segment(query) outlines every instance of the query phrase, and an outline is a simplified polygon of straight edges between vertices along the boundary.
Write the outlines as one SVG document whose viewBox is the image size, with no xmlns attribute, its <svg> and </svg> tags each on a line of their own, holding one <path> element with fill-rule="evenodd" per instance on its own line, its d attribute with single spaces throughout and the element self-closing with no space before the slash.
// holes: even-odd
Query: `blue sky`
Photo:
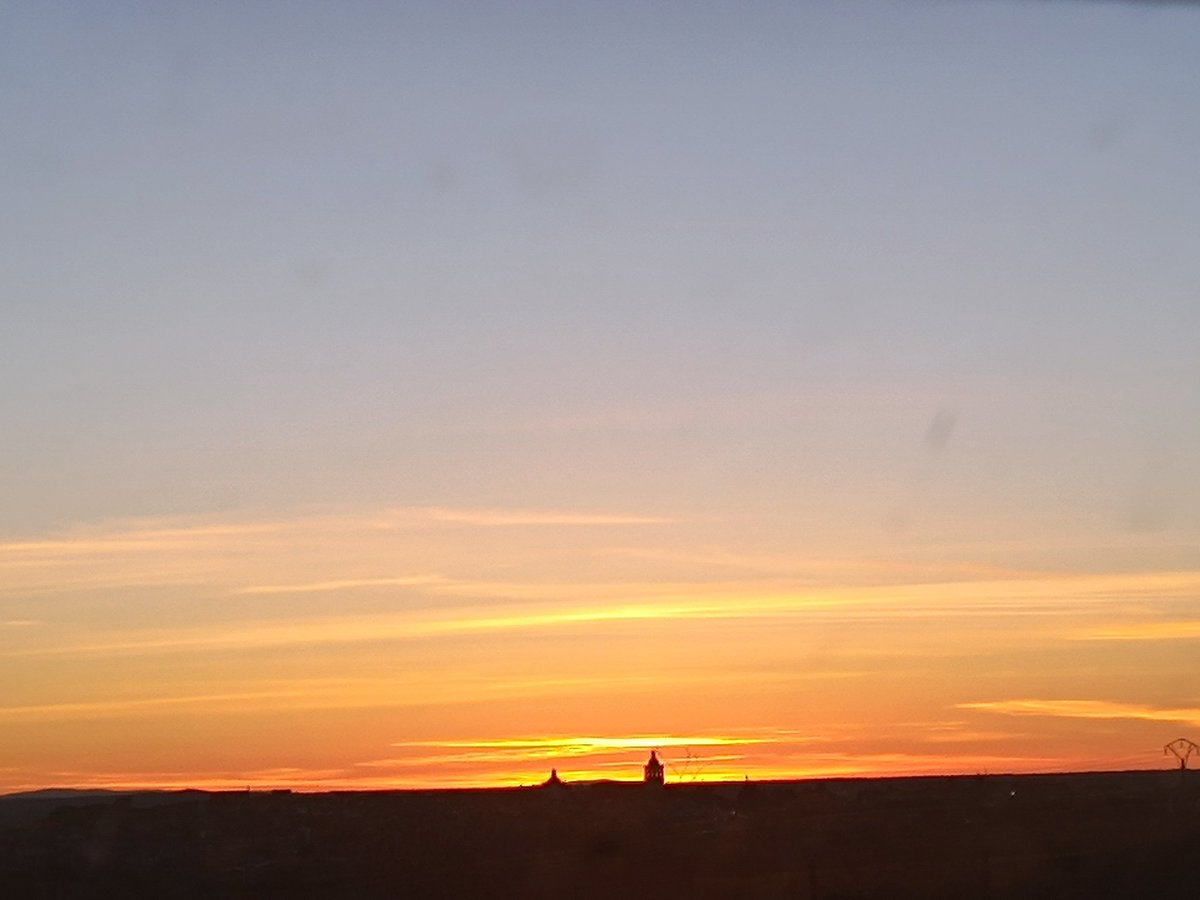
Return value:
<svg viewBox="0 0 1200 900">
<path fill-rule="evenodd" d="M 1191 55 L 1195 10 L 1130 4 L 844 4 L 710 5 L 517 4 L 513 7 L 260 5 L 251 8 L 15 6 L 6 15 L 3 193 L 8 199 L 3 278 L 12 327 L 5 330 L 5 401 L 15 502 L 6 504 L 5 528 L 114 514 L 331 500 L 343 493 L 432 497 L 479 467 L 485 500 L 508 504 L 533 487 L 506 463 L 503 431 L 574 417 L 648 416 L 648 424 L 604 431 L 631 454 L 667 459 L 676 449 L 654 418 L 705 420 L 705 409 L 832 391 L 906 393 L 924 402 L 908 441 L 943 404 L 956 407 L 968 427 L 974 391 L 997 390 L 1032 409 L 1055 390 L 1096 395 L 1062 402 L 1063 415 L 1095 415 L 1086 445 L 1136 477 L 1137 459 L 1165 453 L 1185 468 L 1195 456 L 1198 184 L 1193 169 L 1200 138 Z M 696 440 L 719 455 L 769 438 L 775 409 Z M 1044 425 L 1006 422 L 1027 441 L 1057 442 Z M 877 411 L 846 408 L 851 430 Z"/>
</svg>

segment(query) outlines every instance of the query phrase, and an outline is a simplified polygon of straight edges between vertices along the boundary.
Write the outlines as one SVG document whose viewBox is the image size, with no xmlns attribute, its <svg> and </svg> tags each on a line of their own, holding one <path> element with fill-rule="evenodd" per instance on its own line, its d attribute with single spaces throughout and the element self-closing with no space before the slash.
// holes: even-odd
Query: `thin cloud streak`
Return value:
<svg viewBox="0 0 1200 900">
<path fill-rule="evenodd" d="M 105 525 L 82 526 L 52 538 L 0 542 L 0 565 L 26 561 L 44 561 L 175 549 L 185 545 L 292 532 L 362 530 L 434 523 L 485 527 L 543 525 L 603 526 L 672 524 L 681 521 L 676 517 L 560 510 L 514 509 L 486 509 L 414 506 L 390 508 L 382 514 L 367 510 L 357 513 L 302 513 L 290 518 L 245 522 L 223 522 L 151 519 L 147 520 L 123 520 Z"/>
<path fill-rule="evenodd" d="M 305 696 L 301 692 L 264 690 L 258 691 L 167 697 L 151 697 L 131 699 L 55 703 L 0 707 L 0 721 L 39 721 L 121 717 L 189 707 L 235 708 L 249 700 L 257 708 L 282 708 L 288 706 L 284 701 Z"/>
<path fill-rule="evenodd" d="M 241 538 L 250 535 L 262 535 L 294 527 L 294 523 L 274 522 L 239 525 L 203 525 L 149 528 L 129 527 L 117 528 L 106 534 L 95 528 L 86 528 L 60 538 L 40 540 L 12 541 L 0 543 L 0 565 L 119 555 L 135 552 L 156 551 L 178 548 L 182 544 L 201 542 L 211 539 Z"/>
<path fill-rule="evenodd" d="M 1073 635 L 1076 640 L 1106 641 L 1158 641 L 1191 640 L 1200 638 L 1200 621 L 1169 621 L 1165 622 L 1136 622 L 1124 624 L 1100 626 L 1084 630 Z"/>
<path fill-rule="evenodd" d="M 867 583 L 876 583 L 881 580 L 929 583 L 941 581 L 1038 579 L 1048 577 L 1044 570 L 1015 569 L 989 563 L 946 561 L 926 562 L 865 556 L 861 557 L 799 558 L 791 554 L 736 553 L 731 551 L 708 550 L 702 553 L 650 547 L 600 548 L 594 552 L 595 556 L 672 563 L 693 568 L 729 569 L 757 573 L 796 577 L 799 573 L 827 579 L 831 576 L 851 575 L 853 583 L 861 583 L 866 575 Z"/>
<path fill-rule="evenodd" d="M 257 587 L 287 587 L 286 578 L 300 559 L 306 571 L 299 583 L 351 582 L 396 576 L 392 569 L 398 556 L 415 551 L 458 569 L 472 564 L 461 557 L 459 540 L 450 536 L 459 528 L 494 532 L 496 540 L 521 541 L 520 530 L 529 526 L 601 530 L 679 523 L 673 517 L 572 510 L 486 509 L 416 506 L 343 512 L 305 512 L 286 519 L 226 522 L 150 519 L 83 526 L 43 539 L 0 542 L 0 570 L 8 574 L 0 594 L 81 592 L 92 589 L 178 585 L 233 591 Z M 353 570 L 344 570 L 353 559 Z"/>
<path fill-rule="evenodd" d="M 458 634 L 533 629 L 547 626 L 721 615 L 731 615 L 729 611 L 713 605 L 693 604 L 676 606 L 632 606 L 545 613 L 518 613 L 504 616 L 452 619 L 418 619 L 404 614 L 312 619 L 295 624 L 257 623 L 234 629 L 193 630 L 178 632 L 155 632 L 107 642 L 93 642 L 18 649 L 12 653 L 32 655 L 85 655 L 134 652 L 153 653 L 187 652 L 219 649 L 244 650 L 303 645 L 339 644 L 393 640 L 409 640 Z"/>
<path fill-rule="evenodd" d="M 1080 719 L 1135 720 L 1184 723 L 1191 725 L 1200 725 L 1200 708 L 1161 708 L 1144 705 L 1085 699 L 1044 700 L 1040 699 L 1021 699 L 1016 700 L 974 702 L 958 704 L 958 708 L 1015 716 L 1041 716 Z"/>
<path fill-rule="evenodd" d="M 893 615 L 918 617 L 951 614 L 984 614 L 1007 610 L 1023 614 L 1039 610 L 1078 615 L 1085 601 L 1108 605 L 1112 600 L 1187 597 L 1200 590 L 1200 572 L 1175 572 L 1167 573 L 1124 573 L 1109 575 L 1044 574 L 1040 576 L 967 580 L 817 585 L 775 580 L 672 582 L 507 582 L 448 580 L 436 590 L 463 596 L 515 599 L 553 598 L 558 599 L 589 598 L 613 601 L 651 598 L 663 602 L 679 602 L 717 597 L 751 611 L 757 608 L 854 606 L 856 610 L 889 609 Z"/>
<path fill-rule="evenodd" d="M 690 748 L 732 748 L 785 743 L 793 745 L 802 743 L 805 739 L 789 734 L 776 736 L 696 735 L 651 734 L 626 736 L 557 736 L 504 739 L 399 741 L 391 745 L 401 751 L 432 751 L 404 757 L 375 760 L 360 765 L 375 767 L 397 766 L 406 768 L 461 763 L 484 764 L 509 764 L 523 762 L 544 762 L 549 764 L 566 759 L 589 758 L 592 765 L 598 765 L 597 760 L 631 751 L 644 752 L 654 749 L 661 751 L 682 750 L 689 751 L 688 759 L 697 760 Z M 722 756 L 727 759 L 738 757 Z"/>
<path fill-rule="evenodd" d="M 496 613 L 494 607 L 457 609 L 452 617 L 423 610 L 404 613 L 318 617 L 286 623 L 268 620 L 247 623 L 236 628 L 224 627 L 123 632 L 109 639 L 13 648 L 11 654 L 57 655 L 123 653 L 162 653 L 422 639 L 475 633 L 532 631 L 538 629 L 640 621 L 797 618 L 810 622 L 896 622 L 996 616 L 1035 618 L 1078 617 L 1089 598 L 1099 611 L 1116 596 L 1124 600 L 1141 595 L 1156 598 L 1186 593 L 1200 578 L 1196 573 L 1174 573 L 1155 577 L 1135 575 L 1054 578 L 1036 582 L 965 582 L 828 590 L 764 590 L 753 585 L 675 585 L 657 589 L 670 591 L 639 603 L 624 596 L 655 590 L 652 585 L 497 585 L 486 583 L 433 583 L 431 589 L 470 596 L 504 596 L 506 587 L 514 599 L 524 592 L 536 592 L 544 599 L 582 597 L 610 600 L 609 604 L 547 609 L 545 604 L 518 606 Z"/>
<path fill-rule="evenodd" d="M 224 714 L 253 714 L 268 711 L 293 711 L 397 708 L 562 696 L 589 696 L 617 691 L 648 692 L 682 686 L 746 684 L 759 688 L 830 679 L 861 677 L 863 672 L 824 670 L 817 672 L 654 672 L 641 674 L 547 677 L 498 676 L 484 672 L 433 673 L 420 676 L 396 676 L 365 678 L 306 678 L 265 682 L 258 684 L 241 682 L 222 692 L 195 693 L 184 690 L 174 694 L 95 699 L 79 699 L 0 706 L 0 722 L 87 720 L 217 712 Z"/>
<path fill-rule="evenodd" d="M 292 584 L 247 586 L 230 591 L 234 595 L 258 595 L 304 593 L 317 593 L 362 588 L 387 587 L 419 587 L 446 584 L 449 580 L 442 576 L 434 574 L 422 575 L 334 580 Z"/>
<path fill-rule="evenodd" d="M 499 750 L 510 749 L 539 749 L 545 751 L 590 752 L 600 750 L 649 749 L 662 747 L 725 746 L 774 743 L 771 738 L 719 735 L 635 735 L 616 737 L 581 736 L 553 736 L 549 737 L 482 740 L 411 741 L 395 742 L 391 746 L 402 747 Z M 788 734 L 788 742 L 797 742 L 796 736 Z"/>
<path fill-rule="evenodd" d="M 577 513 L 529 510 L 490 510 L 450 509 L 433 507 L 423 510 L 432 521 L 486 527 L 523 526 L 624 526 L 672 524 L 680 520 L 671 517 Z"/>
</svg>

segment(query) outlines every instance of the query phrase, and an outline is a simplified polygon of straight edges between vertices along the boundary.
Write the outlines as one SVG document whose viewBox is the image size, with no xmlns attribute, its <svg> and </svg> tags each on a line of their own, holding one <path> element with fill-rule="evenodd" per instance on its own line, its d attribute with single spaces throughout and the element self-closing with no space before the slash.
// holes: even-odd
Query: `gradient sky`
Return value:
<svg viewBox="0 0 1200 900">
<path fill-rule="evenodd" d="M 565 778 L 636 777 L 647 750 L 658 746 L 673 778 L 1157 767 L 1167 740 L 1200 733 L 1200 285 L 1200 8 L 1184 3 L 997 2 L 4 4 L 0 19 L 0 791 L 54 785 L 373 787 L 537 782 L 555 765 Z"/>
</svg>

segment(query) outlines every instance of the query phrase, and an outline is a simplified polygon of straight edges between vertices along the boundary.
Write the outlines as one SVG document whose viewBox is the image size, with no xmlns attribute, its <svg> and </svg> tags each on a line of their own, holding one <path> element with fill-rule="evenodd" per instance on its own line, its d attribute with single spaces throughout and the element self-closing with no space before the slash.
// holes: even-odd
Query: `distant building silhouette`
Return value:
<svg viewBox="0 0 1200 900">
<path fill-rule="evenodd" d="M 652 750 L 650 757 L 644 767 L 644 780 L 647 785 L 664 785 L 664 767 L 657 757 L 656 752 Z"/>
<path fill-rule="evenodd" d="M 542 784 L 547 787 L 561 786 L 563 783 L 557 773 L 556 768 L 552 768 L 549 778 Z"/>
</svg>

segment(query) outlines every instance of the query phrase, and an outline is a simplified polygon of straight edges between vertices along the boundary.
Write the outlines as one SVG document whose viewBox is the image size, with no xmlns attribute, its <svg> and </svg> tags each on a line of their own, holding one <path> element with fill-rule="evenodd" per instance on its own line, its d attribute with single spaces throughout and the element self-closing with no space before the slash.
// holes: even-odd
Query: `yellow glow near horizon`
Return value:
<svg viewBox="0 0 1200 900">
<path fill-rule="evenodd" d="M 966 560 L 889 560 L 874 552 L 844 558 L 712 550 L 701 537 L 681 547 L 679 535 L 715 526 L 668 516 L 418 508 L 313 514 L 265 521 L 131 522 L 1 545 L 0 675 L 10 687 L 0 711 L 0 748 L 11 762 L 0 787 L 45 783 L 180 784 L 265 785 L 318 789 L 342 786 L 435 786 L 537 783 L 552 766 L 571 779 L 637 777 L 640 751 L 658 747 L 688 780 L 1053 769 L 1128 763 L 1156 743 L 1145 728 L 1197 722 L 1190 706 L 1128 700 L 1122 665 L 1136 666 L 1142 643 L 1190 638 L 1189 624 L 1174 620 L 1200 590 L 1200 571 L 1049 571 Z M 1057 721 L 1118 725 L 1104 764 L 1079 755 Z M 1076 674 L 1053 654 L 1121 653 L 1134 654 Z M 668 523 L 677 531 L 673 549 L 654 544 Z M 90 774 L 77 766 L 79 741 L 89 744 Z M 849 748 L 883 742 L 870 754 Z"/>
</svg>

